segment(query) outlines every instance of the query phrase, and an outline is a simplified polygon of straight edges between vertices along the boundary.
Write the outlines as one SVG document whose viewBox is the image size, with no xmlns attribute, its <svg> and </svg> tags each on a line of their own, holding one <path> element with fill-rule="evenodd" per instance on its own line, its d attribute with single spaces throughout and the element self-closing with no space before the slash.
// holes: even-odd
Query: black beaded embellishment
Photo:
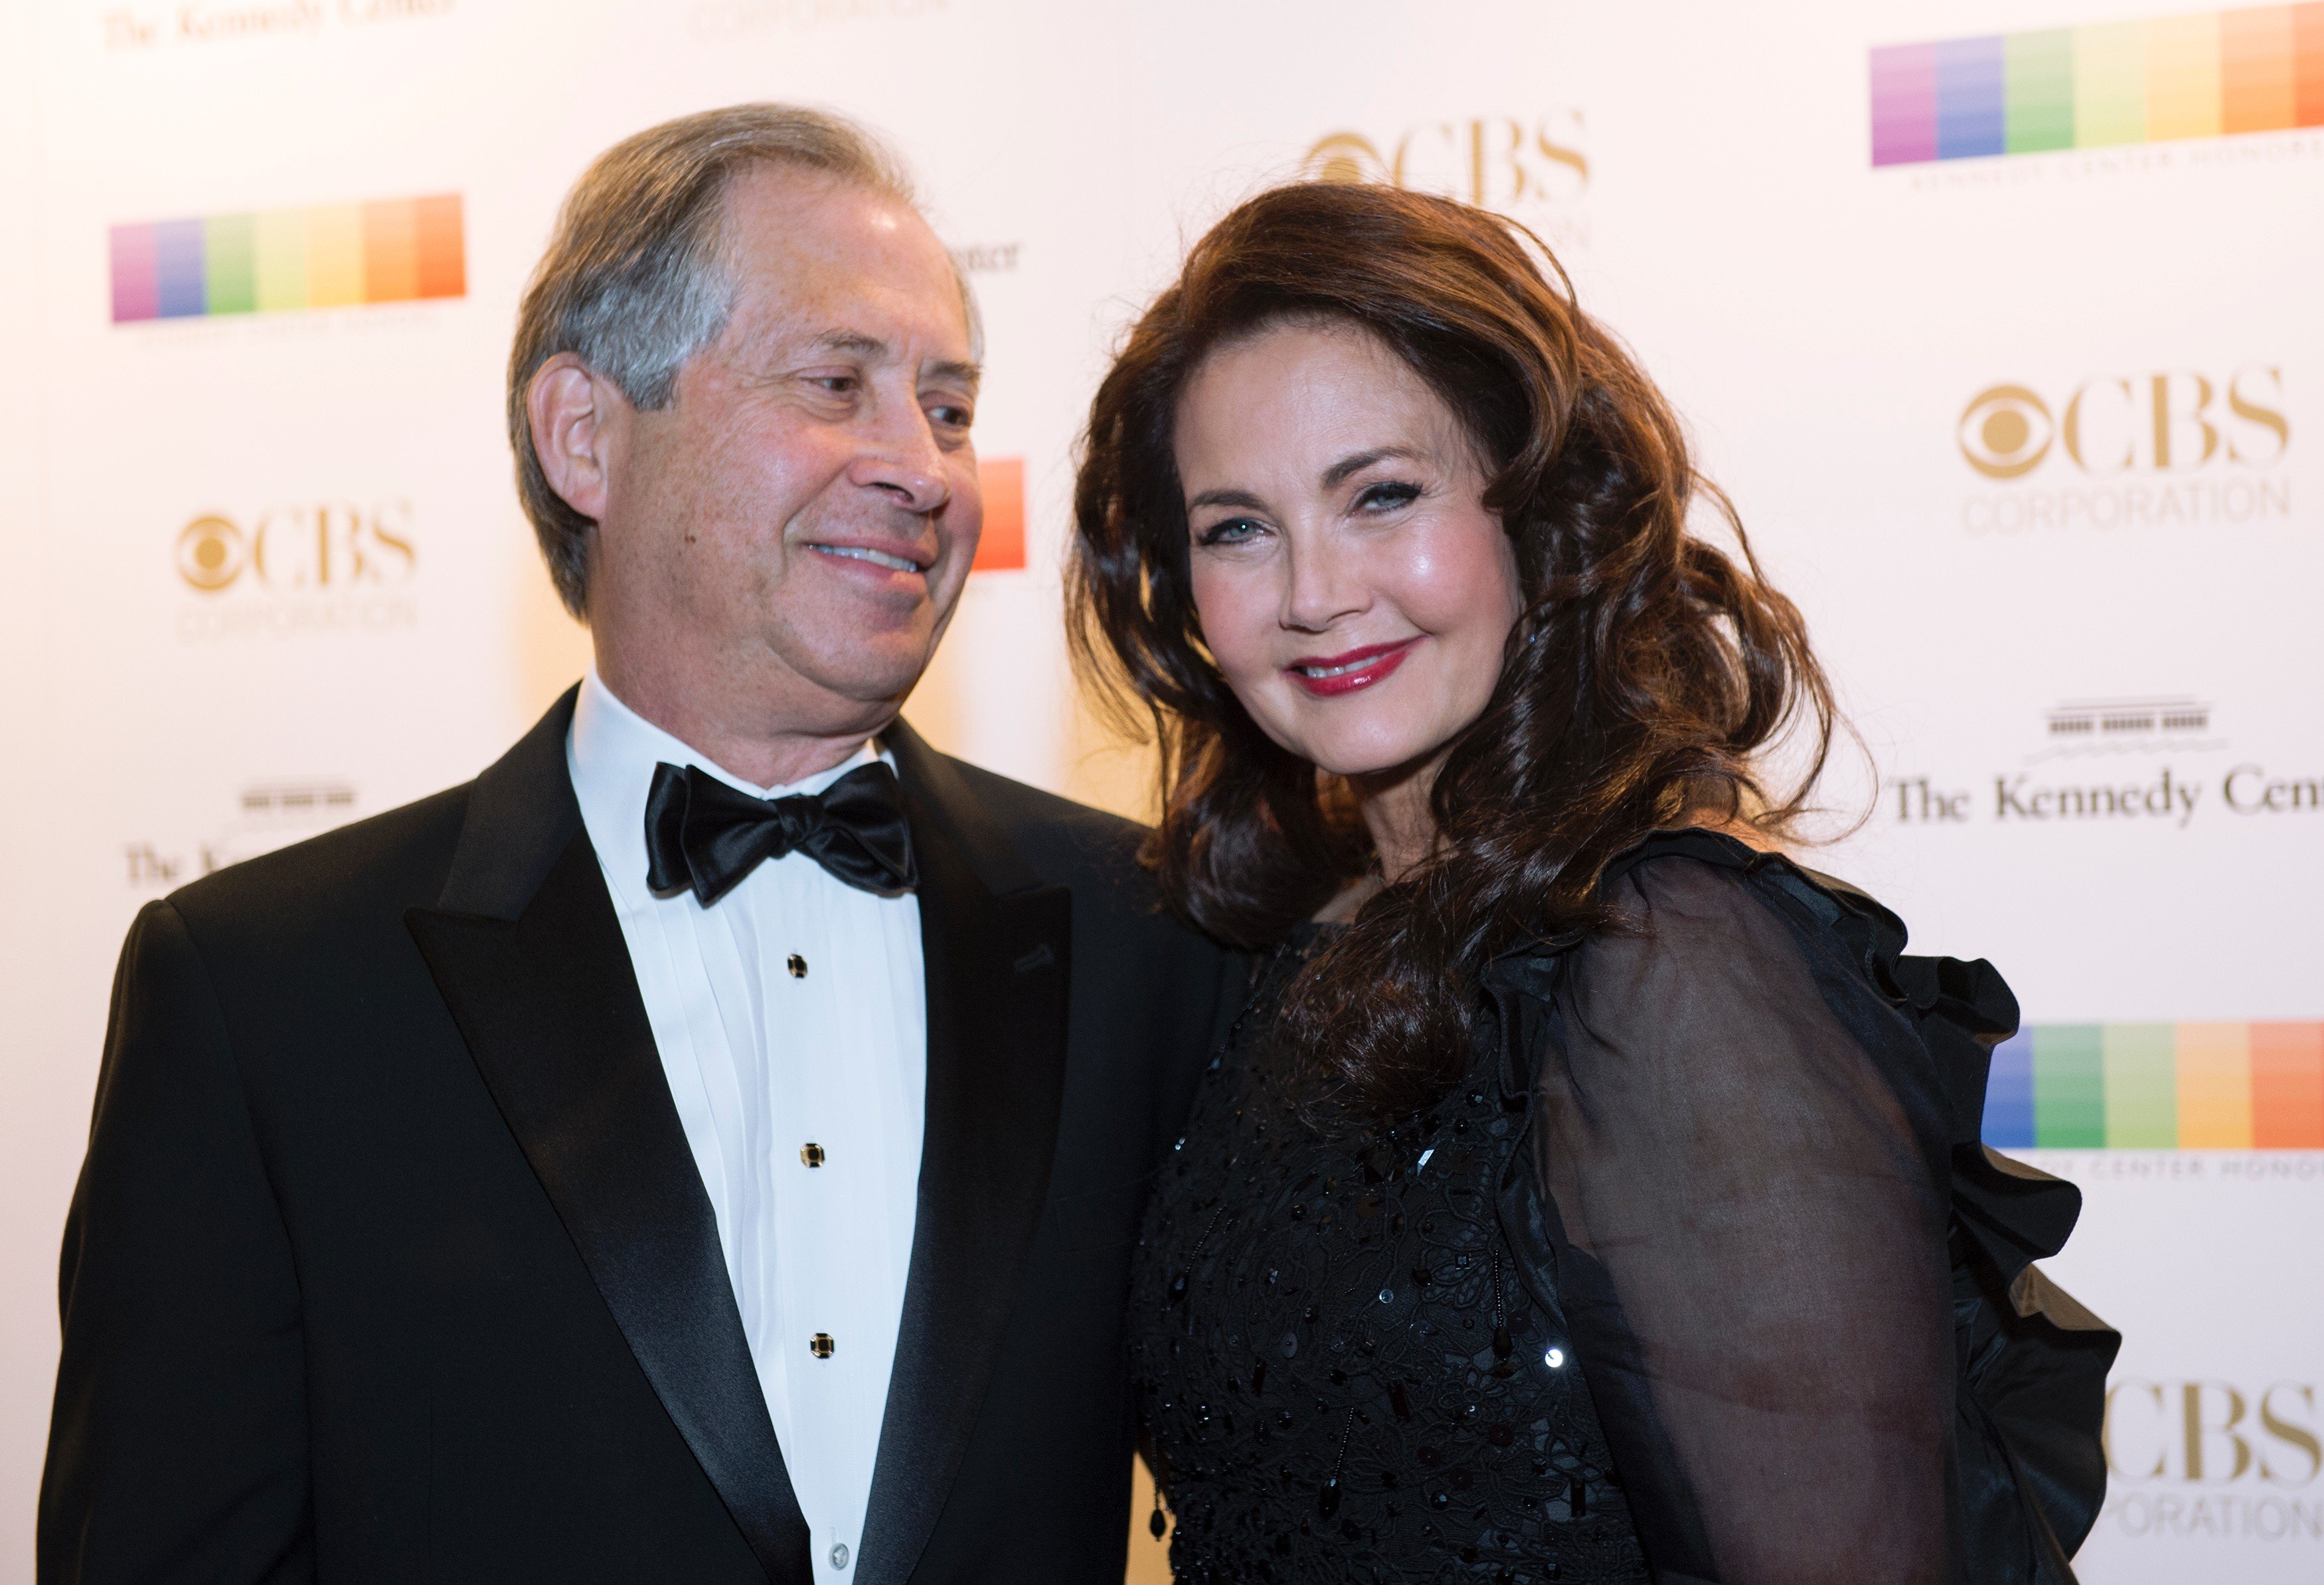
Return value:
<svg viewBox="0 0 2324 1585">
<path fill-rule="evenodd" d="M 1141 1238 L 1130 1322 L 1130 1362 L 1157 1466 L 1157 1489 L 1168 1490 L 1173 1572 L 1182 1583 L 1491 1580 L 1630 1585 L 1648 1576 L 1571 1344 L 1536 1307 L 1499 1231 L 1496 1191 L 1523 1123 L 1489 1083 L 1462 1086 L 1425 1115 L 1391 1126 L 1316 1125 L 1305 1083 L 1270 1061 L 1266 1035 L 1275 1004 L 1306 950 L 1296 944 L 1275 954 L 1197 1099 L 1185 1137 L 1159 1175 Z"/>
</svg>

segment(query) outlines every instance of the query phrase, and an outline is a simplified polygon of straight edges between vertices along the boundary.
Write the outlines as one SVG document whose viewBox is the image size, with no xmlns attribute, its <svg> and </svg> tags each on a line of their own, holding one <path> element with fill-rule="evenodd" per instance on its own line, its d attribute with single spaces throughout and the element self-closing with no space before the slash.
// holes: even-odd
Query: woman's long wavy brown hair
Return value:
<svg viewBox="0 0 2324 1585">
<path fill-rule="evenodd" d="M 1299 183 L 1260 193 L 1218 223 L 1136 326 L 1093 401 L 1077 484 L 1066 601 L 1076 668 L 1127 722 L 1153 726 L 1160 750 L 1164 813 L 1146 852 L 1172 906 L 1214 937 L 1250 947 L 1271 945 L 1374 862 L 1347 788 L 1273 742 L 1248 716 L 1205 648 L 1189 587 L 1189 530 L 1173 450 L 1176 413 L 1187 380 L 1209 352 L 1284 322 L 1347 322 L 1396 352 L 1460 417 L 1487 468 L 1483 501 L 1512 538 L 1525 602 L 1486 710 L 1451 746 L 1430 792 L 1440 840 L 1434 857 L 1374 895 L 1292 985 L 1276 1037 L 1313 1069 L 1387 1113 L 1427 1105 L 1464 1071 L 1479 973 L 1492 956 L 1531 942 L 1564 943 L 1613 924 L 1597 886 L 1608 862 L 1657 827 L 1739 821 L 1776 834 L 1796 820 L 1831 747 L 1833 699 L 1795 606 L 1765 584 L 1729 502 L 1693 471 L 1677 419 L 1626 349 L 1576 306 L 1569 280 L 1538 241 L 1512 223 L 1459 202 L 1375 185 Z M 1805 769 L 1784 792 L 1762 785 L 1759 756 L 1795 726 L 1806 732 Z M 1702 502 L 1732 530 L 1737 557 L 1688 533 L 1689 508 Z"/>
</svg>

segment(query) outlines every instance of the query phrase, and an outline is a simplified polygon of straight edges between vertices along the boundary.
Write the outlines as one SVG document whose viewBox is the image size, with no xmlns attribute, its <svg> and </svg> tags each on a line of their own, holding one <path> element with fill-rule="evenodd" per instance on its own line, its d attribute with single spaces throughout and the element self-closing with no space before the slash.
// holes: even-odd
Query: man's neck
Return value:
<svg viewBox="0 0 2324 1585">
<path fill-rule="evenodd" d="M 622 669 L 615 657 L 599 653 L 599 680 L 622 705 L 736 779 L 764 788 L 793 785 L 844 762 L 894 720 L 894 711 L 833 712 L 840 719 L 823 719 L 795 727 L 777 704 L 758 708 L 736 707 L 742 701 L 702 696 L 700 691 L 673 686 L 651 674 Z"/>
</svg>

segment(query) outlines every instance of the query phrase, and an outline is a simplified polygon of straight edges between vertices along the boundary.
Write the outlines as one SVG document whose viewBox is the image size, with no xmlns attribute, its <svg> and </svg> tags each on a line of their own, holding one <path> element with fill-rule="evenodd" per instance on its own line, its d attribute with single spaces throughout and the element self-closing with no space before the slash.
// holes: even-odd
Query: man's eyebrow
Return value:
<svg viewBox="0 0 2324 1585">
<path fill-rule="evenodd" d="M 887 357 L 891 351 L 888 344 L 880 338 L 864 333 L 844 329 L 834 329 L 818 336 L 811 345 L 814 349 L 854 353 L 874 360 Z"/>
<path fill-rule="evenodd" d="M 1388 446 L 1361 451 L 1343 458 L 1325 470 L 1320 482 L 1326 490 L 1334 488 L 1353 475 L 1380 461 L 1394 459 L 1415 461 L 1425 460 L 1422 452 L 1415 448 L 1402 446 Z"/>
<path fill-rule="evenodd" d="M 883 362 L 892 355 L 893 348 L 883 339 L 865 333 L 845 329 L 833 329 L 816 336 L 811 346 L 816 350 L 852 354 L 872 362 Z M 981 383 L 982 365 L 973 361 L 945 360 L 926 365 L 924 373 L 927 378 L 963 384 L 973 391 Z"/>
<path fill-rule="evenodd" d="M 973 361 L 945 361 L 928 364 L 925 372 L 927 376 L 936 381 L 962 384 L 973 392 L 981 383 L 982 365 Z"/>
</svg>

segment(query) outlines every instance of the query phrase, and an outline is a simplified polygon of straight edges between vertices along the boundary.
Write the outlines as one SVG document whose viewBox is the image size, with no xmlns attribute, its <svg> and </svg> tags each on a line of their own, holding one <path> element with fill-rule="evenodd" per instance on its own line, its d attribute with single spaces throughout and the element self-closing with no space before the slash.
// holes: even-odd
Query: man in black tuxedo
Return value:
<svg viewBox="0 0 2324 1585">
<path fill-rule="evenodd" d="M 979 352 L 965 288 L 877 146 L 828 116 L 753 105 L 669 123 L 609 151 L 576 188 L 523 305 L 510 381 L 521 488 L 562 594 L 593 631 L 592 674 L 475 782 L 198 881 L 139 915 L 120 966 L 89 1149 L 64 1238 L 63 1350 L 39 1523 L 42 1580 L 1110 1581 L 1123 1571 L 1131 1422 L 1119 1340 L 1127 1266 L 1146 1187 L 1239 988 L 1234 961 L 1159 915 L 1135 862 L 1136 828 L 936 754 L 897 718 L 958 600 L 982 524 L 970 438 Z"/>
</svg>

